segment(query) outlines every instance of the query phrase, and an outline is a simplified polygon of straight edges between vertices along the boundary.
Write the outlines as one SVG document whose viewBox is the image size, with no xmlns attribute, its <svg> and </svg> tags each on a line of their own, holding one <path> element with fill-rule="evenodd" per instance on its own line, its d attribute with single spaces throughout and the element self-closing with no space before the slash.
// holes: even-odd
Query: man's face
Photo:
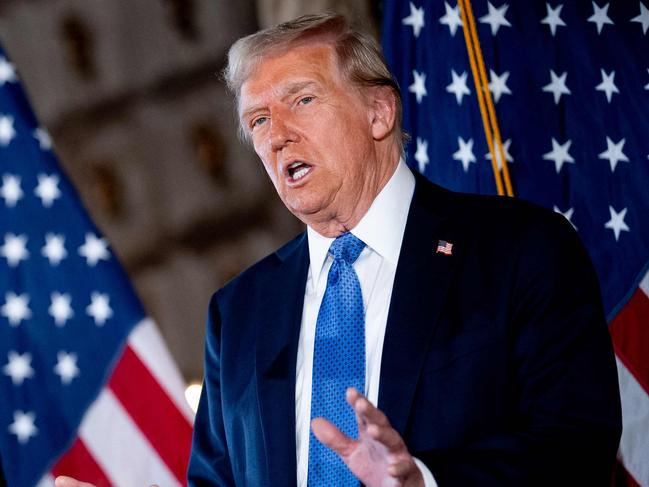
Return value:
<svg viewBox="0 0 649 487">
<path fill-rule="evenodd" d="M 240 110 L 243 127 L 249 132 L 256 152 L 261 159 L 280 197 L 289 210 L 307 224 L 320 223 L 333 219 L 344 223 L 364 199 L 376 197 L 379 174 L 376 152 L 371 126 L 373 117 L 371 105 L 339 70 L 333 49 L 328 45 L 314 43 L 291 48 L 282 53 L 264 58 L 241 87 Z"/>
</svg>

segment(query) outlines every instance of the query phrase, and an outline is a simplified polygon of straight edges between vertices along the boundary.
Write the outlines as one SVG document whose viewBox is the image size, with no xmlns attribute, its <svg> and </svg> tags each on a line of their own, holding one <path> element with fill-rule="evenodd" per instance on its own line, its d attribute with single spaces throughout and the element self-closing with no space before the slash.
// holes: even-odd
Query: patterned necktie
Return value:
<svg viewBox="0 0 649 487">
<path fill-rule="evenodd" d="M 345 392 L 348 387 L 353 387 L 364 394 L 365 374 L 365 348 L 364 311 L 360 284 L 353 265 L 365 246 L 363 242 L 348 232 L 335 239 L 329 250 L 334 259 L 328 274 L 327 285 L 317 319 L 313 361 L 312 384 L 311 418 L 323 417 L 335 424 L 343 433 L 353 438 L 358 438 L 357 424 L 354 411 L 345 400 Z M 360 484 L 336 453 L 320 443 L 311 431 L 309 445 L 308 482 L 309 487 L 332 486 L 356 486 Z"/>
</svg>

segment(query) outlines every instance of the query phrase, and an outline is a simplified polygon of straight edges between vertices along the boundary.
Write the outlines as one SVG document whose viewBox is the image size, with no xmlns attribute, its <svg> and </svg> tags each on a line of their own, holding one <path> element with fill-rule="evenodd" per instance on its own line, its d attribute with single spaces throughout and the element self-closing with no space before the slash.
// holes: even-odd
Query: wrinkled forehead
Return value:
<svg viewBox="0 0 649 487">
<path fill-rule="evenodd" d="M 240 116 L 253 105 L 263 102 L 271 97 L 280 97 L 299 90 L 309 84 L 324 85 L 340 82 L 342 78 L 335 53 L 332 44 L 311 42 L 307 44 L 293 45 L 285 50 L 278 49 L 265 53 L 257 59 L 241 86 L 238 101 Z"/>
<path fill-rule="evenodd" d="M 261 44 L 255 48 L 251 49 L 248 59 L 243 63 L 243 68 L 240 74 L 242 78 L 240 83 L 245 83 L 247 79 L 254 75 L 260 66 L 266 61 L 281 57 L 290 53 L 301 53 L 313 49 L 321 49 L 328 52 L 328 55 L 332 56 L 332 60 L 337 57 L 335 49 L 336 42 L 336 38 L 330 34 L 324 33 L 308 35 L 296 38 L 289 38 Z"/>
</svg>

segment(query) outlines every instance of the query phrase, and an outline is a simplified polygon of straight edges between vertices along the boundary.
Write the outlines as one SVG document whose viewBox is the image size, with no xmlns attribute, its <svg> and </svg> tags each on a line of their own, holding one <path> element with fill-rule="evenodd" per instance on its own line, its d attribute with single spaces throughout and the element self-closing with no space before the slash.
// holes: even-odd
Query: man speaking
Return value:
<svg viewBox="0 0 649 487">
<path fill-rule="evenodd" d="M 615 457 L 621 426 L 615 363 L 593 268 L 576 234 L 562 217 L 518 200 L 454 194 L 413 175 L 404 163 L 400 94 L 373 39 L 352 30 L 340 15 L 307 16 L 238 40 L 230 50 L 226 79 L 235 96 L 243 135 L 252 143 L 285 206 L 307 225 L 307 231 L 230 282 L 211 301 L 206 344 L 205 384 L 196 421 L 189 479 L 193 485 L 431 485 L 607 485 Z"/>
<path fill-rule="evenodd" d="M 253 145 L 285 206 L 308 226 L 306 232 L 242 273 L 211 298 L 206 342 L 205 381 L 197 417 L 188 476 L 190 485 L 298 486 L 459 486 L 608 485 L 622 427 L 615 364 L 594 270 L 571 224 L 553 213 L 515 199 L 451 193 L 413 174 L 404 163 L 400 95 L 374 40 L 351 29 L 342 17 L 329 14 L 303 17 L 239 40 L 230 50 L 226 78 L 236 100 L 243 136 Z"/>
</svg>

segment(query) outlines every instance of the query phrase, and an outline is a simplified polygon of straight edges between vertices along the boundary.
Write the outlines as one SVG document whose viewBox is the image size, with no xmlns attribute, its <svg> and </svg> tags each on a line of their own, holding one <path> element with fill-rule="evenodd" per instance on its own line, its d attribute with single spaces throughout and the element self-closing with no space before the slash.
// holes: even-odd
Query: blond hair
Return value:
<svg viewBox="0 0 649 487">
<path fill-rule="evenodd" d="M 368 87 L 387 86 L 395 93 L 396 107 L 395 127 L 400 136 L 396 138 L 401 153 L 408 136 L 402 130 L 402 104 L 399 86 L 391 74 L 378 44 L 371 36 L 353 29 L 342 15 L 331 13 L 314 15 L 307 15 L 255 33 L 240 39 L 233 44 L 228 53 L 228 63 L 223 72 L 223 77 L 230 91 L 234 94 L 237 108 L 239 108 L 241 87 L 253 70 L 262 60 L 264 56 L 303 42 L 323 40 L 331 43 L 337 56 L 338 65 L 348 80 L 359 88 Z M 239 117 L 240 134 L 246 141 L 249 135 L 243 128 Z"/>
</svg>

